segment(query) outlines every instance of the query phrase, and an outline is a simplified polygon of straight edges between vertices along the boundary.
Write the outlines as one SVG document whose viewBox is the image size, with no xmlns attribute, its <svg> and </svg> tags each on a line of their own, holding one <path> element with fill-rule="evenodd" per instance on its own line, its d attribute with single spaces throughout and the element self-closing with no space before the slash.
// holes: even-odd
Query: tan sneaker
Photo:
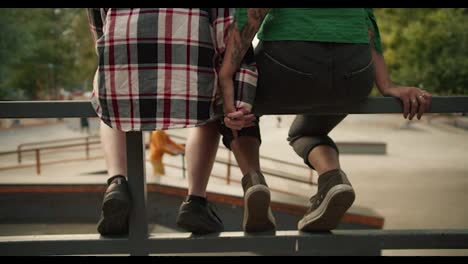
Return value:
<svg viewBox="0 0 468 264">
<path fill-rule="evenodd" d="M 262 174 L 263 173 L 256 171 L 258 172 L 247 173 L 242 179 L 242 185 L 244 192 L 244 207 L 243 228 L 245 232 L 258 232 L 272 230 L 276 229 L 276 223 L 270 207 L 270 202 L 271 198 L 270 191 Z"/>
<path fill-rule="evenodd" d="M 311 204 L 307 212 L 304 216 L 298 223 L 298 229 L 302 231 L 328 231 L 336 228 L 345 213 L 355 200 L 355 193 L 345 173 L 340 169 L 336 169 L 327 172 L 319 176 L 318 183 L 318 189 L 317 194 L 310 198 Z"/>
</svg>

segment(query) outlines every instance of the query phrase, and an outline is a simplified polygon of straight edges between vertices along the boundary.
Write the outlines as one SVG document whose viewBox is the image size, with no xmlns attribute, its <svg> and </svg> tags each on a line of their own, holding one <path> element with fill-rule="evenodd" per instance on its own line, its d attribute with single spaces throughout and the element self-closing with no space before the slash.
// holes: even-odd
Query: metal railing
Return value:
<svg viewBox="0 0 468 264">
<path fill-rule="evenodd" d="M 0 167 L 0 170 L 4 170 L 13 169 L 23 168 L 35 166 L 37 175 L 41 175 L 41 166 L 65 162 L 74 161 L 88 160 L 92 159 L 101 158 L 100 156 L 90 156 L 91 145 L 96 145 L 100 143 L 99 139 L 98 141 L 90 141 L 91 138 L 96 138 L 93 136 L 87 137 L 68 139 L 64 139 L 51 141 L 45 141 L 37 142 L 25 143 L 18 145 L 17 150 L 13 151 L 0 152 L 0 156 L 17 155 L 19 165 L 15 165 L 3 167 Z M 77 147 L 81 147 L 84 146 L 84 152 L 85 156 L 83 158 L 79 158 L 63 159 L 44 162 L 41 158 L 41 154 L 44 155 L 47 150 L 60 150 L 67 149 Z M 33 153 L 35 160 L 34 164 L 23 164 L 23 154 L 27 154 L 29 153 Z M 53 143 L 65 142 L 74 141 L 76 140 L 83 140 L 86 142 L 80 143 L 67 144 L 57 145 Z M 41 145 L 51 144 L 51 146 L 41 146 Z M 25 147 L 30 147 L 26 149 Z"/>
<path fill-rule="evenodd" d="M 85 149 L 86 157 L 89 158 L 89 146 L 90 144 L 94 144 L 95 142 L 90 143 L 90 139 L 99 138 L 98 136 L 87 136 L 85 137 L 72 138 L 64 139 L 59 139 L 46 141 L 34 142 L 23 143 L 18 145 L 17 148 L 17 155 L 18 163 L 21 164 L 22 162 L 22 153 L 25 151 L 29 151 L 24 149 L 26 147 L 32 148 L 33 147 L 37 147 L 33 149 L 37 149 L 39 145 L 48 145 L 46 144 L 54 145 L 57 143 L 67 142 L 68 143 L 71 141 L 80 141 L 84 140 Z"/>
<path fill-rule="evenodd" d="M 132 195 L 132 209 L 129 221 L 129 237 L 113 238 L 104 238 L 98 235 L 55 235 L 0 237 L 0 255 L 60 255 L 83 254 L 118 254 L 147 255 L 151 253 L 165 253 L 236 252 L 258 252 L 264 254 L 304 254 L 327 255 L 379 255 L 381 249 L 468 249 L 468 229 L 440 230 L 338 230 L 326 233 L 317 233 L 307 234 L 296 231 L 279 231 L 267 234 L 245 234 L 241 232 L 226 232 L 203 236 L 194 236 L 188 233 L 149 234 L 146 207 L 146 183 L 144 159 L 143 137 L 141 132 L 126 132 L 128 178 L 129 188 Z M 64 101 L 52 102 L 0 102 L 0 118 L 96 117 L 96 115 L 89 102 L 79 101 L 68 102 Z M 402 113 L 401 103 L 396 98 L 371 98 L 359 104 L 350 105 L 293 106 L 287 109 L 279 109 L 274 112 L 256 114 L 292 114 L 296 113 L 319 114 L 333 114 L 340 113 L 357 114 Z M 468 97 L 434 97 L 428 113 L 468 113 Z"/>
<path fill-rule="evenodd" d="M 12 165 L 0 167 L 0 170 L 6 170 L 30 167 L 36 166 L 36 175 L 41 175 L 41 169 L 42 165 L 46 165 L 74 161 L 81 161 L 93 159 L 103 158 L 103 155 L 90 157 L 90 145 L 96 145 L 100 144 L 100 140 L 99 136 L 88 136 L 86 137 L 82 137 L 54 140 L 23 143 L 18 145 L 16 151 L 12 151 L 0 152 L 0 156 L 17 155 L 19 165 Z M 65 159 L 63 158 L 56 160 L 44 162 L 40 157 L 48 150 L 65 150 L 70 151 L 70 148 L 79 147 L 83 147 L 84 145 L 85 157 L 83 158 L 71 158 Z M 270 176 L 286 180 L 313 185 L 317 185 L 313 181 L 313 174 L 311 170 L 307 170 L 310 172 L 310 176 L 308 180 L 301 180 L 299 175 L 295 175 L 282 171 L 276 171 L 267 167 L 262 167 L 264 174 Z M 215 163 L 226 165 L 226 177 L 212 175 L 213 177 L 218 178 L 225 179 L 228 185 L 232 182 L 240 183 L 240 181 L 232 180 L 231 177 L 231 167 L 239 167 L 237 163 L 233 163 L 230 150 L 223 146 L 217 148 L 228 152 L 228 159 L 215 158 Z M 260 155 L 260 159 L 263 160 L 273 161 L 277 164 L 291 166 L 304 169 L 309 169 L 305 165 L 284 161 Z M 28 153 L 33 153 L 35 158 L 34 164 L 22 164 L 23 155 Z M 166 166 L 182 170 L 183 179 L 185 176 L 185 156 L 181 155 L 182 159 L 181 166 L 170 164 L 165 164 Z M 186 141 L 186 137 L 172 134 L 168 134 L 170 137 L 181 140 Z M 64 143 L 75 142 L 77 141 L 85 141 L 80 143 L 66 144 L 57 145 L 57 143 Z M 272 190 L 290 194 L 292 194 L 278 189 L 271 188 Z M 145 148 L 149 148 L 149 144 L 146 144 Z"/>
<path fill-rule="evenodd" d="M 311 185 L 317 185 L 313 180 L 313 174 L 311 169 L 310 171 L 310 176 L 308 180 L 302 180 L 297 177 L 300 175 L 295 175 L 282 171 L 276 171 L 270 168 L 262 166 L 262 173 L 266 175 L 283 179 Z M 231 168 L 234 167 L 240 168 L 238 164 L 233 162 L 232 153 L 229 149 L 223 146 L 219 146 L 218 150 L 220 149 L 228 152 L 227 155 L 227 159 L 216 157 L 215 163 L 222 164 L 226 165 L 226 184 L 229 185 L 232 180 L 231 177 Z M 262 160 L 275 162 L 277 164 L 290 166 L 303 169 L 309 169 L 304 165 L 285 161 L 269 157 L 263 155 L 259 155 L 260 161 Z M 183 140 L 186 140 L 186 137 L 180 136 L 181 135 L 167 134 L 172 138 Z M 172 167 L 179 168 L 181 167 L 173 166 Z M 185 167 L 184 162 L 182 167 Z"/>
</svg>

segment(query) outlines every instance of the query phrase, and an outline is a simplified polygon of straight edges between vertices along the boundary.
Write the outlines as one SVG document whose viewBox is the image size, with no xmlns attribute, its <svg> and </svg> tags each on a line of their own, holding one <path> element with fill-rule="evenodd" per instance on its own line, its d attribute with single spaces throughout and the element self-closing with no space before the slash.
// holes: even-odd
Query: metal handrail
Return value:
<svg viewBox="0 0 468 264">
<path fill-rule="evenodd" d="M 41 174 L 41 150 L 61 149 L 79 146 L 85 146 L 85 150 L 86 160 L 90 159 L 89 149 L 90 151 L 89 145 L 100 144 L 100 141 L 91 141 L 90 143 L 87 137 L 85 143 L 78 143 L 62 145 L 43 147 L 39 147 L 27 149 L 21 149 L 19 153 L 17 148 L 17 150 L 16 151 L 12 151 L 0 152 L 0 156 L 4 155 L 8 155 L 21 153 L 26 152 L 34 152 L 36 161 L 35 163 L 36 165 L 36 172 L 39 176 Z M 8 169 L 12 169 L 16 167 L 7 167 Z M 46 164 L 47 163 L 42 163 L 42 164 Z M 6 169 L 4 168 L 0 168 L 1 169 Z M 73 159 L 71 160 L 75 160 L 77 159 Z M 19 167 L 23 167 L 25 166 L 21 166 Z M 20 160 L 19 163 L 21 163 Z"/>
<path fill-rule="evenodd" d="M 18 237 L 20 236 L 0 238 L 0 255 L 24 255 L 32 252 L 38 255 L 70 254 L 129 253 L 133 255 L 147 255 L 152 252 L 163 253 L 218 252 L 254 251 L 268 253 L 288 252 L 292 254 L 305 253 L 333 255 L 340 254 L 380 254 L 380 249 L 468 249 L 468 229 L 446 230 L 379 230 L 375 231 L 359 230 L 334 231 L 330 233 L 304 234 L 297 231 L 277 231 L 276 233 L 256 236 L 246 235 L 242 232 L 228 232 L 200 238 L 187 233 L 155 235 L 148 232 L 148 221 L 146 203 L 146 183 L 142 132 L 126 132 L 128 184 L 132 198 L 132 209 L 129 220 L 129 238 L 102 238 L 97 235 L 35 236 Z M 0 118 L 69 117 L 92 117 L 96 115 L 89 102 L 54 102 L 29 103 L 15 102 L 0 102 Z M 366 101 L 352 105 L 293 106 L 289 109 L 278 109 L 274 112 L 261 114 L 329 114 L 346 113 L 351 114 L 402 113 L 401 103 L 396 98 L 370 98 Z M 468 112 L 468 97 L 433 97 L 429 112 L 449 113 L 454 112 Z"/>
<path fill-rule="evenodd" d="M 80 137 L 76 138 L 63 139 L 44 141 L 34 142 L 30 142 L 19 144 L 17 147 L 18 163 L 21 163 L 22 161 L 22 148 L 24 148 L 26 146 L 42 145 L 47 144 L 62 142 L 67 142 L 76 140 L 80 140 L 84 139 L 85 141 L 89 141 L 89 139 L 99 137 L 95 135 L 91 135 L 93 136 Z M 1 152 L 0 154 L 1 156 Z"/>
<path fill-rule="evenodd" d="M 313 180 L 313 174 L 310 169 L 310 173 L 309 180 L 305 181 L 292 177 L 288 177 L 289 174 L 285 172 L 275 172 L 270 169 L 266 168 L 262 168 L 262 173 L 276 177 L 298 182 L 305 183 L 312 185 L 317 185 Z M 232 163 L 232 153 L 229 149 L 221 145 L 217 148 L 228 151 L 228 156 L 227 160 L 222 159 L 216 157 L 215 162 L 227 165 L 227 170 L 226 174 L 227 176 L 226 181 L 228 185 L 231 180 L 231 166 L 239 167 L 236 163 Z M 304 165 L 291 162 L 281 160 L 261 155 L 259 155 L 260 159 L 272 161 L 279 164 L 293 166 L 304 169 L 309 169 Z M 170 137 L 183 140 L 186 140 L 186 137 L 178 135 L 172 134 L 168 134 Z"/>
</svg>

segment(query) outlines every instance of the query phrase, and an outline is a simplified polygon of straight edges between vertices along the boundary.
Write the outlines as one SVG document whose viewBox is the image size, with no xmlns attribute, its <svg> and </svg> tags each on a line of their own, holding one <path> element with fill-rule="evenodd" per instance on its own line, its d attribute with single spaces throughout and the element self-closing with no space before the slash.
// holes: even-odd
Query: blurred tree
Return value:
<svg viewBox="0 0 468 264">
<path fill-rule="evenodd" d="M 90 90 L 94 71 L 96 67 L 96 57 L 85 10 L 73 8 L 43 8 L 25 9 L 4 8 L 0 10 L 0 31 L 2 35 L 0 42 L 0 100 L 11 99 L 40 99 L 56 96 L 58 86 L 69 90 L 79 88 Z M 403 84 L 416 85 L 438 94 L 468 94 L 468 8 L 421 9 L 415 8 L 377 8 L 375 12 L 381 31 L 385 57 L 394 81 Z"/>
<path fill-rule="evenodd" d="M 19 89 L 12 89 L 9 85 L 8 79 L 11 73 L 11 64 L 19 63 L 20 59 L 18 55 L 27 53 L 27 49 L 25 43 L 26 42 L 31 40 L 31 35 L 29 32 L 25 32 L 23 24 L 17 18 L 19 10 L 17 9 L 12 9 L 2 8 L 0 11 L 0 32 L 2 32 L 2 36 L 0 39 L 0 61 L 3 63 L 0 63 L 0 99 L 22 98 L 21 93 Z M 20 32 L 24 32 L 24 34 L 17 34 Z"/>
<path fill-rule="evenodd" d="M 395 82 L 408 85 L 415 85 L 440 95 L 463 94 L 468 94 L 468 12 L 467 8 L 397 9 L 386 9 L 380 8 L 375 11 L 381 32 L 385 58 Z"/>
<path fill-rule="evenodd" d="M 71 83 L 80 84 L 86 90 L 92 90 L 92 79 L 93 79 L 97 64 L 97 59 L 92 37 L 88 24 L 88 18 L 84 9 L 80 9 L 79 12 L 72 21 L 70 33 L 71 40 L 74 45 L 74 49 L 75 67 L 74 65 L 75 70 L 71 79 L 70 78 Z"/>
<path fill-rule="evenodd" d="M 88 88 L 82 86 L 86 83 L 90 84 L 95 66 L 90 60 L 92 54 L 95 64 L 94 51 L 91 34 L 89 30 L 85 9 L 55 8 L 37 8 L 35 9 L 3 9 L 1 17 L 6 21 L 0 23 L 12 33 L 8 40 L 2 38 L 1 55 L 7 62 L 5 68 L 1 70 L 2 82 L 0 82 L 0 91 L 8 90 L 23 91 L 27 98 L 34 99 L 49 99 L 57 98 L 60 86 L 66 89 L 78 88 Z M 15 96 L 10 93 L 0 93 L 0 99 L 18 99 L 16 98 L 5 98 L 5 96 Z"/>
</svg>

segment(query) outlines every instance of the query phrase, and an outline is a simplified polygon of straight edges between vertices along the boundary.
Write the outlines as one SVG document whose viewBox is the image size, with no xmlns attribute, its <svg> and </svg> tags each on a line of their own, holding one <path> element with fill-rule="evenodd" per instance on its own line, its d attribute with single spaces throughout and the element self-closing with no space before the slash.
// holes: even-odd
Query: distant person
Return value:
<svg viewBox="0 0 468 264">
<path fill-rule="evenodd" d="M 280 128 L 281 126 L 282 118 L 279 114 L 277 117 L 276 115 L 277 123 L 277 128 Z"/>
<path fill-rule="evenodd" d="M 152 164 L 153 168 L 153 174 L 160 176 L 165 175 L 165 170 L 163 162 L 163 158 L 164 154 L 177 155 L 181 154 L 185 152 L 185 147 L 174 142 L 164 131 L 160 130 L 156 130 L 151 133 L 150 148 L 150 160 Z"/>
<path fill-rule="evenodd" d="M 11 123 L 10 127 L 19 127 L 21 124 L 20 119 L 13 119 L 13 121 Z"/>
<path fill-rule="evenodd" d="M 90 134 L 90 129 L 89 122 L 88 118 L 84 117 L 81 117 L 80 120 L 80 132 L 83 133 L 84 131 L 88 134 Z"/>
<path fill-rule="evenodd" d="M 265 8 L 237 8 L 236 13 L 236 26 L 231 30 L 223 66 L 219 73 L 225 107 L 225 116 L 235 109 L 226 105 L 232 102 L 233 90 L 232 77 L 259 28 L 258 37 L 260 41 L 255 51 L 255 58 L 259 74 L 258 84 L 254 108 L 276 108 L 315 104 L 353 104 L 366 99 L 375 83 L 381 95 L 399 98 L 403 104 L 403 117 L 412 120 L 416 115 L 419 120 L 430 105 L 432 95 L 428 92 L 416 87 L 399 85 L 392 82 L 383 57 L 378 26 L 372 8 L 273 8 L 269 10 Z M 336 228 L 344 214 L 355 200 L 354 190 L 339 162 L 339 152 L 335 143 L 328 135 L 346 116 L 346 114 L 324 115 L 298 114 L 290 127 L 288 140 L 295 151 L 310 168 L 318 172 L 318 192 L 310 198 L 310 207 L 298 224 L 298 229 L 302 231 L 326 231 Z"/>
</svg>

